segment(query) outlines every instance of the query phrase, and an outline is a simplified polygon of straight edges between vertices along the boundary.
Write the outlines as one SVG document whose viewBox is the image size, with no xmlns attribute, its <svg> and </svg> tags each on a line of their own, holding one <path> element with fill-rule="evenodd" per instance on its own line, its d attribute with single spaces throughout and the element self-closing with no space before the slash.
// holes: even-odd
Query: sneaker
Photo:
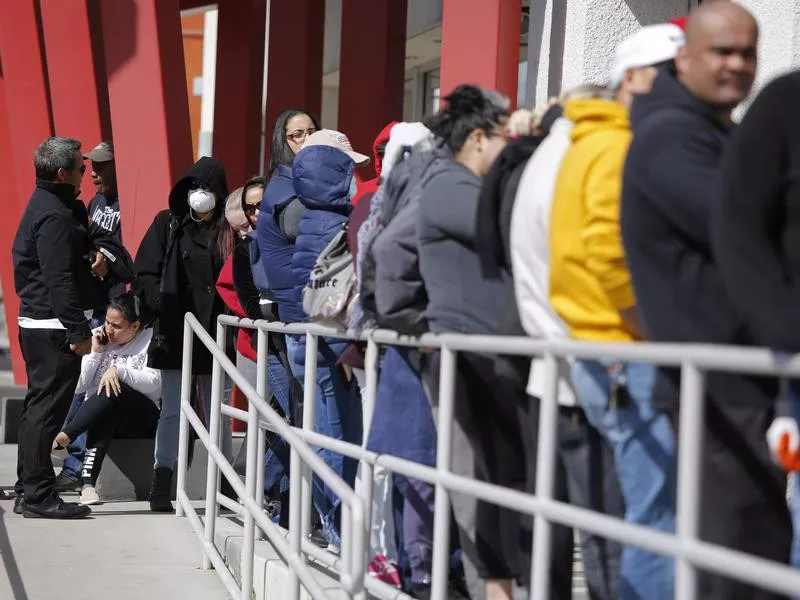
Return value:
<svg viewBox="0 0 800 600">
<path fill-rule="evenodd" d="M 81 483 L 77 478 L 73 477 L 62 470 L 55 478 L 54 486 L 57 493 L 72 492 L 77 492 L 81 491 Z"/>
<path fill-rule="evenodd" d="M 401 588 L 401 580 L 399 572 L 395 564 L 383 554 L 379 554 L 368 564 L 368 571 L 370 576 L 383 582 L 389 585 L 397 588 Z"/>
<path fill-rule="evenodd" d="M 99 495 L 94 486 L 86 484 L 88 485 L 84 485 L 81 491 L 80 499 L 79 503 L 82 505 L 87 506 L 98 504 L 101 502 Z"/>
<path fill-rule="evenodd" d="M 15 499 L 13 510 L 14 514 L 22 515 L 25 507 L 24 495 L 18 494 Z"/>
</svg>

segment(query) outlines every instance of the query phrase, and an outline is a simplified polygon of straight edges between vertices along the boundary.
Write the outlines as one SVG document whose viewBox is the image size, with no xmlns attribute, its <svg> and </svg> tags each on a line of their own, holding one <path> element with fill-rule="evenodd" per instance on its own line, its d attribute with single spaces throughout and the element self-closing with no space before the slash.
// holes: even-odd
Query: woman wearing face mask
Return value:
<svg viewBox="0 0 800 600">
<path fill-rule="evenodd" d="M 151 511 L 170 513 L 173 509 L 170 500 L 171 479 L 177 460 L 184 314 L 191 311 L 209 332 L 216 331 L 216 318 L 225 312 L 225 306 L 214 288 L 225 259 L 232 251 L 233 237 L 223 216 L 225 199 L 228 193 L 224 169 L 217 159 L 202 157 L 174 186 L 169 196 L 169 209 L 159 212 L 141 243 L 135 262 L 138 278 L 135 286 L 157 318 L 149 355 L 149 366 L 162 370 L 163 393 L 160 418 L 156 435 L 154 472 L 150 500 Z M 194 343 L 192 369 L 204 403 L 206 416 L 210 414 L 212 358 L 202 344 Z M 230 427 L 223 421 L 222 452 L 232 459 Z"/>
<path fill-rule="evenodd" d="M 161 399 L 161 371 L 147 366 L 147 354 L 153 330 L 142 326 L 140 300 L 129 291 L 111 299 L 106 311 L 105 324 L 93 331 L 91 353 L 83 357 L 76 393 L 84 396 L 83 402 L 75 417 L 55 439 L 62 449 L 83 433 L 88 431 L 86 452 L 81 473 L 81 504 L 90 505 L 100 501 L 95 487 L 104 458 L 114 437 L 151 437 L 159 417 L 155 403 Z"/>
<path fill-rule="evenodd" d="M 321 130 L 308 137 L 302 149 L 295 158 L 292 169 L 294 188 L 304 208 L 299 225 L 291 264 L 294 277 L 294 313 L 302 316 L 298 321 L 307 321 L 302 308 L 302 293 L 317 257 L 346 223 L 352 209 L 352 199 L 356 193 L 355 168 L 369 163 L 369 157 L 353 151 L 350 142 L 344 134 L 329 130 Z M 355 381 L 347 378 L 337 362 L 347 345 L 347 341 L 320 339 L 317 369 L 317 386 L 315 431 L 333 438 L 360 444 L 362 429 L 361 400 Z M 323 532 L 331 546 L 340 547 L 339 525 L 340 502 L 333 492 L 315 478 L 314 502 L 322 520 Z M 320 454 L 327 464 L 351 486 L 355 480 L 357 462 L 327 450 L 319 450 Z M 305 365 L 305 338 L 301 336 L 287 336 L 288 354 L 294 376 L 302 381 Z"/>
<path fill-rule="evenodd" d="M 418 227 L 420 270 L 429 299 L 425 313 L 431 332 L 496 335 L 504 332 L 507 305 L 514 292 L 510 281 L 484 279 L 476 246 L 477 209 L 482 180 L 508 142 L 509 101 L 498 93 L 463 84 L 446 98 L 446 107 L 427 124 L 441 142 L 437 157 L 442 162 L 426 185 L 420 200 Z M 455 471 L 498 484 L 528 491 L 533 481 L 538 410 L 525 393 L 528 364 L 517 365 L 507 356 L 458 353 L 453 453 Z M 485 582 L 486 597 L 490 600 L 511 598 L 513 580 L 528 577 L 530 544 L 522 534 L 526 522 L 517 513 L 479 502 L 475 505 L 456 494 L 453 501 L 457 520 L 468 540 L 462 540 L 462 548 L 475 547 L 478 574 Z M 554 576 L 555 598 L 570 593 L 570 579 Z M 438 385 L 439 354 L 432 355 L 428 371 L 434 392 Z M 468 539 L 474 531 L 474 543 Z"/>
</svg>

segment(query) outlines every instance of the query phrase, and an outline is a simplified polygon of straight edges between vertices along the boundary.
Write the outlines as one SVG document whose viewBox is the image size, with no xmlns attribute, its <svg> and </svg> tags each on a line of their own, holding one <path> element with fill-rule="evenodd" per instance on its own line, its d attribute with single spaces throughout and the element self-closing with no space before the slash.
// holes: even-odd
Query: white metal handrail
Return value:
<svg viewBox="0 0 800 600">
<path fill-rule="evenodd" d="M 266 331 L 307 336 L 304 429 L 288 427 L 281 418 L 281 432 L 271 418 L 262 418 L 225 406 L 222 411 L 237 418 L 250 417 L 248 431 L 270 429 L 282 435 L 287 427 L 297 436 L 288 442 L 292 449 L 291 481 L 292 503 L 301 495 L 301 511 L 290 511 L 299 519 L 310 514 L 310 494 L 294 492 L 311 476 L 299 449 L 295 461 L 295 443 L 325 448 L 360 461 L 366 480 L 375 465 L 437 486 L 434 520 L 434 563 L 432 598 L 446 596 L 449 538 L 449 492 L 459 492 L 535 517 L 531 599 L 549 597 L 550 523 L 561 524 L 676 558 L 676 599 L 691 600 L 697 597 L 697 568 L 714 572 L 780 593 L 791 594 L 800 589 L 800 570 L 699 540 L 700 457 L 704 427 L 705 372 L 711 370 L 783 377 L 800 378 L 800 356 L 791 356 L 764 349 L 691 344 L 597 344 L 563 340 L 544 340 L 518 337 L 427 334 L 416 339 L 382 329 L 359 335 L 313 324 L 285 324 L 221 316 L 219 327 L 232 326 L 257 329 L 259 358 L 266 347 Z M 681 368 L 682 376 L 679 432 L 677 534 L 669 534 L 553 500 L 557 407 L 557 359 L 564 357 L 634 361 Z M 436 469 L 369 451 L 362 446 L 332 439 L 308 430 L 313 427 L 313 399 L 314 380 L 308 373 L 316 368 L 317 340 L 320 336 L 368 342 L 365 414 L 372 415 L 376 396 L 378 344 L 438 349 L 442 352 Z M 541 399 L 535 496 L 450 473 L 450 457 L 457 353 L 461 351 L 545 357 L 545 392 Z M 345 514 L 342 518 L 342 530 L 362 531 L 362 555 L 348 555 L 348 561 L 327 560 L 329 566 L 353 568 L 352 560 L 367 565 L 368 532 L 362 526 L 370 523 L 370 484 L 358 491 L 367 515 L 360 527 L 345 527 Z M 307 529 L 293 517 L 289 534 L 307 533 Z M 398 597 L 387 595 L 367 579 L 366 585 L 380 597 Z M 291 598 L 298 598 L 299 587 L 293 586 Z M 321 553 L 308 547 L 308 556 Z"/>
</svg>

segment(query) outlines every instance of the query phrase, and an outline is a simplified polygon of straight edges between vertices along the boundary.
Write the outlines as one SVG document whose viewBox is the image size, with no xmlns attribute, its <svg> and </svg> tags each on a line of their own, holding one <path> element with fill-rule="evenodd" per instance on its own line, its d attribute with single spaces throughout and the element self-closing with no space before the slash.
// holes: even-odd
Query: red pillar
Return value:
<svg viewBox="0 0 800 600">
<path fill-rule="evenodd" d="M 521 0 L 443 0 L 441 75 L 441 97 L 443 98 L 462 83 L 471 83 L 496 90 L 510 98 L 516 104 L 520 38 Z"/>
<path fill-rule="evenodd" d="M 98 0 L 40 0 L 44 40 L 48 63 L 48 74 L 54 125 L 57 135 L 78 138 L 83 144 L 84 153 L 100 142 L 111 137 L 106 74 Z M 94 194 L 91 178 L 91 169 L 87 169 L 82 188 L 82 199 L 87 202 Z"/>
<path fill-rule="evenodd" d="M 232 189 L 242 184 L 248 177 L 258 174 L 260 153 L 260 129 L 262 118 L 262 99 L 263 85 L 266 0 L 220 0 L 219 7 L 217 41 L 217 58 L 214 125 L 213 154 L 225 166 L 227 178 Z"/>
<path fill-rule="evenodd" d="M 33 162 L 34 151 L 42 141 L 53 134 L 48 94 L 44 56 L 40 34 L 40 23 L 36 2 L 32 0 L 0 0 L 0 54 L 3 64 L 3 77 L 0 104 L 0 159 L 8 166 L 2 187 L 4 213 L 0 230 L 0 238 L 6 251 L 0 259 L 0 271 L 15 380 L 19 384 L 25 384 L 24 365 L 18 345 L 18 300 L 15 293 L 10 249 L 23 208 L 34 187 L 35 173 Z"/>
<path fill-rule="evenodd" d="M 178 0 L 102 0 L 101 7 L 111 118 L 114 138 L 123 235 L 127 247 L 133 254 L 158 211 L 167 208 L 169 192 L 173 183 L 188 169 L 192 162 L 191 134 Z"/>
<path fill-rule="evenodd" d="M 266 131 L 267 145 L 265 156 L 266 168 L 269 163 L 269 153 L 275 121 L 282 111 L 292 108 L 304 108 L 319 119 L 321 111 L 323 45 L 324 37 L 325 0 L 278 0 L 270 3 L 270 18 L 268 44 L 269 49 L 267 77 Z"/>
<path fill-rule="evenodd" d="M 348 0 L 342 3 L 342 25 L 340 65 L 338 128 L 350 138 L 353 145 L 359 152 L 370 154 L 374 138 L 390 121 L 402 119 L 404 94 L 407 0 Z"/>
</svg>

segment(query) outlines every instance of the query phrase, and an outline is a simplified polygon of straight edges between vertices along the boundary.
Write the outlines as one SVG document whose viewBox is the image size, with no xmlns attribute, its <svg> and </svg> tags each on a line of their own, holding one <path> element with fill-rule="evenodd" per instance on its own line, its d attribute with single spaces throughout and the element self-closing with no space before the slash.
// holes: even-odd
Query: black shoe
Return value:
<svg viewBox="0 0 800 600">
<path fill-rule="evenodd" d="M 164 467 L 154 469 L 150 497 L 150 510 L 154 512 L 169 513 L 174 511 L 171 501 L 171 488 L 172 470 Z"/>
<path fill-rule="evenodd" d="M 43 502 L 38 504 L 24 503 L 22 513 L 25 518 L 66 519 L 78 519 L 86 517 L 91 514 L 91 510 L 88 506 L 84 506 L 77 503 L 70 503 L 64 502 L 59 496 L 54 496 Z"/>
<path fill-rule="evenodd" d="M 431 584 L 412 584 L 411 589 L 411 593 L 412 597 L 418 600 L 431 600 Z"/>
<path fill-rule="evenodd" d="M 14 514 L 22 515 L 25 507 L 24 495 L 18 494 L 15 499 L 14 506 L 13 510 Z"/>
<path fill-rule="evenodd" d="M 54 488 L 57 493 L 72 492 L 79 492 L 81 489 L 81 484 L 79 480 L 69 475 L 62 470 L 55 478 Z"/>
<path fill-rule="evenodd" d="M 329 543 L 327 539 L 323 533 L 321 524 L 317 524 L 313 526 L 313 527 L 308 537 L 310 541 L 319 547 L 327 550 Z"/>
</svg>

